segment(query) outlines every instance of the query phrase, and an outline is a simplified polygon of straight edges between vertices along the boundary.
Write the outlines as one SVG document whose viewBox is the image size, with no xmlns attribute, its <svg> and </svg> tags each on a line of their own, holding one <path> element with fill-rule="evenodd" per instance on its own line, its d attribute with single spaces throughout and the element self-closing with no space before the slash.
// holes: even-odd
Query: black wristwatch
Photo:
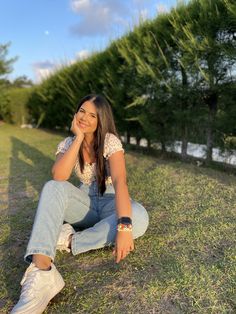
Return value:
<svg viewBox="0 0 236 314">
<path fill-rule="evenodd" d="M 129 217 L 121 217 L 117 220 L 117 224 L 123 224 L 127 225 L 131 224 L 132 226 L 132 219 Z"/>
</svg>

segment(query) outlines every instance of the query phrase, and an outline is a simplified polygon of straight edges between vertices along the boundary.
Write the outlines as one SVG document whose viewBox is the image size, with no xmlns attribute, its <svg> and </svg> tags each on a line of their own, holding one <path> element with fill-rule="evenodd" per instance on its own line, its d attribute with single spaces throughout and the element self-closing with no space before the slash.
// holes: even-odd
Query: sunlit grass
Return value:
<svg viewBox="0 0 236 314">
<path fill-rule="evenodd" d="M 178 161 L 173 162 L 129 152 L 126 155 L 129 188 L 131 196 L 146 207 L 150 216 L 150 226 L 145 235 L 135 241 L 136 250 L 118 265 L 114 264 L 111 247 L 74 256 L 58 253 L 56 260 L 56 264 L 66 283 L 66 287 L 49 304 L 46 313 L 198 313 L 236 313 L 236 242 L 235 238 L 236 214 L 236 177 L 221 172 L 182 163 Z M 17 300 L 20 292 L 19 282 L 26 266 L 22 260 L 32 226 L 35 211 L 42 186 L 50 177 L 50 170 L 53 163 L 55 148 L 63 136 L 58 134 L 41 130 L 27 130 L 3 124 L 0 128 L 1 149 L 0 160 L 1 227 L 0 232 L 1 254 L 0 287 L 0 307 L 3 313 L 8 312 Z"/>
</svg>

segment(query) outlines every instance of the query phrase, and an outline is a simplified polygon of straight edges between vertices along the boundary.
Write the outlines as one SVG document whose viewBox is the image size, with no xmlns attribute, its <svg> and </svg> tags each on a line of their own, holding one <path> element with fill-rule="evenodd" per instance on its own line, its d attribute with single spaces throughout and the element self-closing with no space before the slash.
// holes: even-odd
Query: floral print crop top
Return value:
<svg viewBox="0 0 236 314">
<path fill-rule="evenodd" d="M 122 151 L 124 152 L 120 139 L 113 134 L 111 133 L 107 133 L 105 137 L 103 153 L 103 155 L 106 160 L 106 170 L 108 175 L 106 179 L 106 184 L 112 184 L 112 182 L 110 174 L 109 162 L 108 160 L 110 156 L 114 153 L 118 151 Z M 96 180 L 96 163 L 88 164 L 90 163 L 85 162 L 83 172 L 81 173 L 80 169 L 79 160 L 77 160 L 77 161 L 74 168 L 75 173 L 83 184 L 90 184 L 94 181 Z M 65 153 L 68 149 L 72 143 L 75 137 L 67 137 L 61 142 L 59 144 L 57 148 L 56 155 L 60 153 Z"/>
</svg>

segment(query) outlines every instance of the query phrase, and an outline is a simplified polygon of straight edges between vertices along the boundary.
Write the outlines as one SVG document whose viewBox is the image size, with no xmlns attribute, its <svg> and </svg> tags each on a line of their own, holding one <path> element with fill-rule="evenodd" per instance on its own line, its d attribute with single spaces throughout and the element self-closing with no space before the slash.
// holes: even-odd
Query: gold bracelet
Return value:
<svg viewBox="0 0 236 314">
<path fill-rule="evenodd" d="M 117 225 L 117 231 L 125 231 L 132 232 L 132 224 L 127 224 L 129 225 L 125 224 L 121 224 L 121 223 Z"/>
</svg>

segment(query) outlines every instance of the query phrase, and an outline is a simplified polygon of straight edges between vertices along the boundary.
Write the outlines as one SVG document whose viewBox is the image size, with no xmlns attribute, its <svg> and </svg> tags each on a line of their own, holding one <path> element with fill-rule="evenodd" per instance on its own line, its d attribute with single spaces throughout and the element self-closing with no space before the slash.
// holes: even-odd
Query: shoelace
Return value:
<svg viewBox="0 0 236 314">
<path fill-rule="evenodd" d="M 28 267 L 21 281 L 22 289 L 21 295 L 25 297 L 28 295 L 32 294 L 32 288 L 34 284 L 35 280 L 37 276 L 38 275 L 34 273 L 39 269 L 37 269 L 34 264 L 33 264 Z M 35 270 L 32 269 L 34 269 L 35 267 Z"/>
</svg>

